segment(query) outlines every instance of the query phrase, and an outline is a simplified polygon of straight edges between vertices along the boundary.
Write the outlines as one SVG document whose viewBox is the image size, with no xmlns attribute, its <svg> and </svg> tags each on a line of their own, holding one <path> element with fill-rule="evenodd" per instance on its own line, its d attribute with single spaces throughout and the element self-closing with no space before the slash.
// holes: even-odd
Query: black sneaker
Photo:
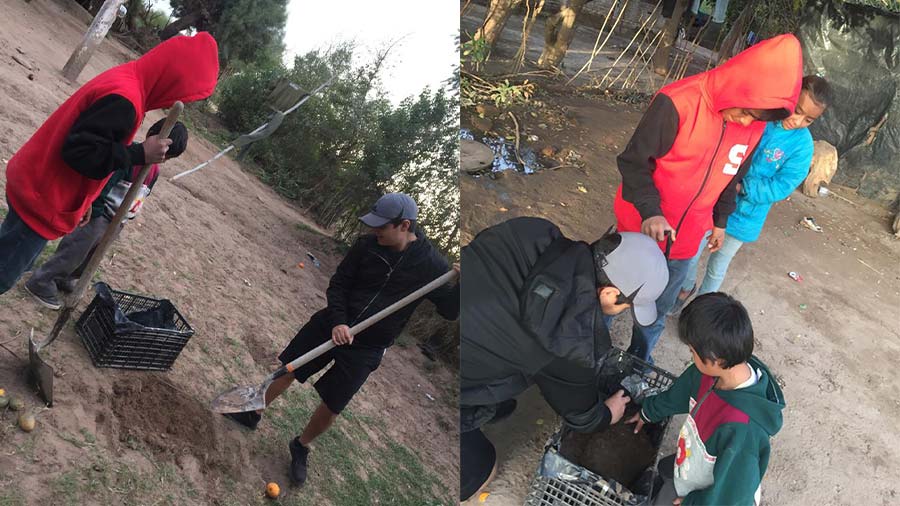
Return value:
<svg viewBox="0 0 900 506">
<path fill-rule="evenodd" d="M 28 287 L 28 282 L 24 286 L 25 291 L 35 299 L 38 303 L 47 308 L 54 310 L 58 310 L 61 308 L 62 304 L 58 297 L 54 296 L 45 296 L 39 295 Z"/>
<path fill-rule="evenodd" d="M 68 278 L 61 280 L 56 280 L 55 283 L 58 290 L 64 293 L 70 293 L 74 292 L 78 279 L 76 278 Z"/>
<path fill-rule="evenodd" d="M 251 430 L 255 430 L 262 416 L 254 411 L 246 411 L 248 412 L 228 413 L 224 413 L 225 416 L 250 429 Z"/>
<path fill-rule="evenodd" d="M 307 478 L 307 460 L 310 449 L 301 444 L 298 437 L 291 440 L 289 446 L 291 455 L 290 476 L 293 483 L 297 486 L 303 486 Z"/>
</svg>

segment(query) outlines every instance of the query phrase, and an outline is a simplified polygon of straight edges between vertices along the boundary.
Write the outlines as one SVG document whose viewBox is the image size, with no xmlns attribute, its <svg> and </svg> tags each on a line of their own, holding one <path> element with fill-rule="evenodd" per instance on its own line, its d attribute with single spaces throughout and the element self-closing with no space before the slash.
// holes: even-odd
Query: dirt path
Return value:
<svg viewBox="0 0 900 506">
<path fill-rule="evenodd" d="M 837 187 L 836 191 L 857 203 L 852 205 L 836 198 L 811 199 L 794 192 L 789 201 L 775 204 L 760 240 L 743 248 L 734 261 L 722 289 L 740 299 L 751 313 L 758 342 L 755 351 L 783 382 L 787 404 L 784 429 L 772 441 L 773 453 L 763 487 L 764 503 L 774 505 L 841 504 L 897 504 L 898 488 L 891 478 L 900 467 L 900 450 L 894 442 L 900 432 L 900 379 L 893 373 L 900 358 L 900 276 L 897 271 L 900 243 L 890 235 L 888 211 L 854 196 L 850 190 Z M 614 162 L 640 117 L 640 108 L 601 100 L 545 94 L 537 97 L 546 107 L 514 109 L 527 134 L 537 135 L 539 140 L 528 144 L 538 150 L 549 144 L 562 152 L 577 151 L 585 169 L 568 168 L 526 176 L 511 172 L 498 179 L 461 177 L 463 245 L 485 227 L 516 216 L 540 216 L 557 223 L 569 237 L 592 241 L 615 222 L 611 206 L 619 178 Z M 558 423 L 552 411 L 533 390 L 521 399 L 520 410 L 505 422 L 489 427 L 502 459 L 499 472 L 485 505 L 521 505 L 547 437 Z M 672 319 L 654 354 L 659 366 L 680 373 L 690 356 L 675 334 Z M 615 320 L 612 339 L 621 347 L 627 347 L 631 331 L 626 317 Z M 825 232 L 818 234 L 797 225 L 803 216 L 814 216 Z M 494 129 L 501 133 L 513 131 L 510 119 L 496 119 Z M 801 284 L 786 276 L 790 270 L 802 273 Z M 472 116 L 464 110 L 463 126 L 471 125 Z"/>
<path fill-rule="evenodd" d="M 277 481 L 287 490 L 288 436 L 300 432 L 306 418 L 291 419 L 295 405 L 284 401 L 255 433 L 246 433 L 204 407 L 216 393 L 236 383 L 256 383 L 265 376 L 279 351 L 313 312 L 324 306 L 324 289 L 342 254 L 339 246 L 308 218 L 226 157 L 173 185 L 168 178 L 211 157 L 219 148 L 193 134 L 186 154 L 162 167 L 161 178 L 140 217 L 128 226 L 101 267 L 101 278 L 117 289 L 171 299 L 197 332 L 169 373 L 147 373 L 93 368 L 71 325 L 46 353 L 58 372 L 55 408 L 40 412 L 38 429 L 29 436 L 12 427 L 13 414 L 0 413 L 0 497 L 12 504 L 46 504 L 67 498 L 74 503 L 96 496 L 96 503 L 256 504 L 266 481 Z M 360 396 L 349 406 L 353 419 L 338 421 L 335 429 L 354 443 L 358 427 L 369 431 L 374 446 L 399 443 L 441 480 L 440 496 L 455 489 L 458 463 L 455 411 L 447 384 L 455 384 L 454 374 L 425 360 L 414 346 L 392 348 Z M 64 82 L 58 72 L 87 27 L 50 0 L 4 2 L 4 15 L 0 22 L 0 157 L 4 163 L 76 86 Z M 40 309 L 17 288 L 0 297 L 0 339 L 21 357 L 28 357 L 25 337 L 32 326 L 38 335 L 48 333 L 57 313 Z M 326 484 L 339 492 L 355 485 L 329 476 L 332 471 L 320 465 L 302 494 L 288 490 L 288 504 L 334 503 L 323 489 Z M 0 349 L 0 387 L 23 396 L 32 410 L 41 404 L 24 383 L 24 363 Z M 104 69 L 135 57 L 126 47 L 107 39 L 81 76 L 81 84 Z M 321 260 L 321 267 L 297 267 L 309 251 Z M 12 54 L 36 67 L 33 82 Z M 162 113 L 150 113 L 138 138 Z"/>
</svg>

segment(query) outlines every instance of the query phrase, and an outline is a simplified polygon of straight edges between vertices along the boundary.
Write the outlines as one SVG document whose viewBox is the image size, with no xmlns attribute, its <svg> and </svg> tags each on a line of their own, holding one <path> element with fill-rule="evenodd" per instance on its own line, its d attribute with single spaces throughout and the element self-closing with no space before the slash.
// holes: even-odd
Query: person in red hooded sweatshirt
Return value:
<svg viewBox="0 0 900 506">
<path fill-rule="evenodd" d="M 728 217 L 735 207 L 736 186 L 749 166 L 749 161 L 768 121 L 783 120 L 794 111 L 802 82 L 802 59 L 800 42 L 789 33 L 763 41 L 740 53 L 718 68 L 677 81 L 662 88 L 653 99 L 625 149 L 616 160 L 622 179 L 613 204 L 619 232 L 642 232 L 658 241 L 668 260 L 670 281 L 657 300 L 657 320 L 649 326 L 634 325 L 629 353 L 652 363 L 651 352 L 663 331 L 667 312 L 674 304 L 692 258 L 697 254 L 703 238 L 709 233 L 709 249 L 716 252 L 721 246 Z"/>
<path fill-rule="evenodd" d="M 172 106 L 176 101 L 189 102 L 208 98 L 216 87 L 219 69 L 217 43 L 209 33 L 201 32 L 192 37 L 178 36 L 165 41 L 138 59 L 107 70 L 83 85 L 54 112 L 8 162 L 6 192 L 9 210 L 0 228 L 0 294 L 9 290 L 32 265 L 48 241 L 64 236 L 90 220 L 91 206 L 113 172 L 124 167 L 163 162 L 171 140 L 150 136 L 142 143 L 131 143 L 147 112 Z"/>
</svg>

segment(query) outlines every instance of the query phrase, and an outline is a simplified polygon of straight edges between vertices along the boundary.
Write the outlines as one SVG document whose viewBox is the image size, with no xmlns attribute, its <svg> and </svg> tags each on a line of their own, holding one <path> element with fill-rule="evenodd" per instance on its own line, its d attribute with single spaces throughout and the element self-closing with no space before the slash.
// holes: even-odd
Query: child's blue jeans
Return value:
<svg viewBox="0 0 900 506">
<path fill-rule="evenodd" d="M 36 233 L 26 224 L 22 221 L 13 208 L 9 205 L 9 211 L 0 228 L 0 294 L 4 293 L 14 286 L 24 272 L 30 269 L 48 241 Z"/>
<path fill-rule="evenodd" d="M 705 274 L 697 295 L 718 291 L 724 279 L 731 261 L 737 252 L 744 243 L 725 232 L 722 248 L 711 254 L 707 264 Z M 696 284 L 697 272 L 697 267 L 700 257 L 705 249 L 706 241 L 705 238 L 698 252 L 691 260 L 691 264 L 681 290 L 687 292 L 691 291 Z"/>
</svg>

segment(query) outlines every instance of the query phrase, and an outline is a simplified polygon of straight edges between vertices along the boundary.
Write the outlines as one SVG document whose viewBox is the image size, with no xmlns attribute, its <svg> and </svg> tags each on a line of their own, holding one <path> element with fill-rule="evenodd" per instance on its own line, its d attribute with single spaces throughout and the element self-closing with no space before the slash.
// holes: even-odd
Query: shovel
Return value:
<svg viewBox="0 0 900 506">
<path fill-rule="evenodd" d="M 265 393 L 274 380 L 299 368 L 335 347 L 335 343 L 331 339 L 280 368 L 267 377 L 260 386 L 238 386 L 220 394 L 211 404 L 212 411 L 219 413 L 233 413 L 266 409 Z M 405 306 L 430 292 L 454 279 L 457 275 L 456 271 L 451 270 L 410 294 L 351 328 L 350 333 L 354 336 Z"/>
<path fill-rule="evenodd" d="M 72 293 L 64 299 L 64 304 L 49 336 L 41 342 L 35 341 L 33 332 L 29 339 L 29 366 L 28 375 L 29 381 L 36 385 L 39 395 L 49 408 L 53 403 L 53 368 L 40 357 L 39 351 L 53 342 L 67 323 L 93 277 L 101 261 L 119 232 L 119 225 L 124 219 L 149 172 L 151 165 L 147 164 L 140 170 L 136 181 L 133 181 L 121 204 L 91 257 Z M 182 101 L 177 101 L 170 109 L 159 135 L 164 138 L 168 137 L 184 107 Z"/>
</svg>

